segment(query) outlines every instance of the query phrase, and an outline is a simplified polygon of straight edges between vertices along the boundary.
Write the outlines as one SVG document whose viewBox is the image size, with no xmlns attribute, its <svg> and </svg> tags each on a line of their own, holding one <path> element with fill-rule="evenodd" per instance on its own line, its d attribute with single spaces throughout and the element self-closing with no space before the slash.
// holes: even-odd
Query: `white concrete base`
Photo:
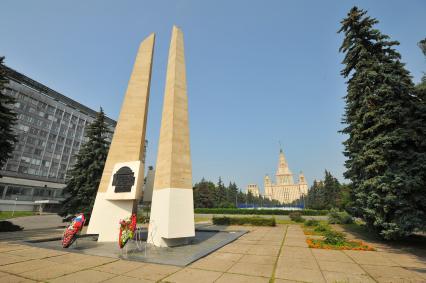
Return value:
<svg viewBox="0 0 426 283">
<path fill-rule="evenodd" d="M 193 189 L 169 188 L 166 189 L 157 189 L 153 191 L 151 210 L 150 217 L 150 222 L 148 230 L 148 238 L 147 242 L 156 246 L 163 247 L 175 246 L 179 245 L 186 244 L 189 238 L 195 236 L 194 214 L 193 195 Z"/>
<path fill-rule="evenodd" d="M 87 232 L 89 234 L 99 234 L 98 242 L 118 242 L 120 226 L 119 222 L 120 220 L 131 216 L 135 200 L 110 200 L 106 199 L 108 193 L 98 193 L 96 198 Z"/>
</svg>

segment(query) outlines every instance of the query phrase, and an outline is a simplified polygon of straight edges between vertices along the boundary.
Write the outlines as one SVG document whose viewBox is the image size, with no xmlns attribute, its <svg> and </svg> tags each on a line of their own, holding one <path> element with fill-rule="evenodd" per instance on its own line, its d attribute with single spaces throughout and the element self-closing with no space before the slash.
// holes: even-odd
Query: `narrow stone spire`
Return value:
<svg viewBox="0 0 426 283">
<path fill-rule="evenodd" d="M 183 244 L 190 237 L 195 236 L 192 182 L 192 169 L 190 153 L 190 148 L 187 93 L 183 37 L 182 31 L 174 25 L 170 45 L 161 126 L 153 194 L 148 237 L 148 242 L 157 246 L 171 246 Z"/>
<path fill-rule="evenodd" d="M 98 241 L 116 241 L 117 237 L 116 231 L 110 227 L 116 227 L 119 220 L 130 216 L 134 209 L 142 193 L 141 191 L 144 177 L 144 156 L 146 125 L 147 119 L 154 45 L 155 41 L 155 34 L 151 34 L 145 39 L 140 44 L 123 102 L 106 161 L 95 202 L 92 212 L 91 219 L 88 229 L 88 233 L 99 234 Z M 128 191 L 120 193 L 116 193 L 113 182 L 113 174 L 117 173 L 118 169 L 125 166 L 133 173 L 134 181 Z"/>
<path fill-rule="evenodd" d="M 172 33 L 167 70 L 165 92 L 161 126 L 156 167 L 156 175 L 154 183 L 154 190 L 160 190 L 166 188 L 179 188 L 192 189 L 192 170 L 190 154 L 189 128 L 185 62 L 184 53 L 183 32 L 174 25 Z"/>
</svg>

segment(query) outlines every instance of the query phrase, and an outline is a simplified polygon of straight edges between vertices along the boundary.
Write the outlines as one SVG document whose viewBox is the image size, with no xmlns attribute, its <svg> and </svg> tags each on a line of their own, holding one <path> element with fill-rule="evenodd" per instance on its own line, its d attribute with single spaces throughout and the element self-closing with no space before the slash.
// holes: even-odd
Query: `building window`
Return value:
<svg viewBox="0 0 426 283">
<path fill-rule="evenodd" d="M 13 186 L 8 186 L 6 193 L 5 199 L 12 200 L 32 200 L 32 188 L 21 187 Z"/>
</svg>

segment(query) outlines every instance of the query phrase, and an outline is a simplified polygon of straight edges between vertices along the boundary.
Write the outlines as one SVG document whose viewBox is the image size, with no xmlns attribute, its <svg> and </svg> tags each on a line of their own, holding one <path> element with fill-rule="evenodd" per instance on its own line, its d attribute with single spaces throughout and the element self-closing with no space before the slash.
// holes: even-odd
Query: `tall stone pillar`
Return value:
<svg viewBox="0 0 426 283">
<path fill-rule="evenodd" d="M 174 25 L 170 44 L 162 118 L 157 159 L 148 235 L 148 243 L 163 247 L 184 244 L 189 237 L 195 236 L 192 178 L 192 171 L 190 151 L 188 110 L 184 53 L 183 32 Z"/>
<path fill-rule="evenodd" d="M 119 232 L 119 220 L 130 216 L 141 196 L 144 177 L 144 166 L 143 162 L 144 154 L 146 125 L 147 118 L 152 64 L 155 35 L 151 33 L 140 45 L 129 82 L 111 144 L 96 198 L 87 233 L 99 235 L 98 241 L 117 241 Z"/>
</svg>

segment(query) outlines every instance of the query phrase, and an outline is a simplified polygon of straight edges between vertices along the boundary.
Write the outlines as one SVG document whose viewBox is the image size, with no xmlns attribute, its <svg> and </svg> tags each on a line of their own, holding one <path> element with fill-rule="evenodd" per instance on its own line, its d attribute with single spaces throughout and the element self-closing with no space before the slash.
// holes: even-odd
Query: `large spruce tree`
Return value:
<svg viewBox="0 0 426 283">
<path fill-rule="evenodd" d="M 345 112 L 343 122 L 347 126 L 341 131 L 348 135 L 344 153 L 347 157 L 345 177 L 351 180 L 351 185 L 355 211 L 376 231 L 385 239 L 394 239 L 408 235 L 417 229 L 424 230 L 426 221 L 426 191 L 425 184 L 426 162 L 424 149 L 421 145 L 422 119 L 418 114 L 416 103 L 418 102 L 414 92 L 414 86 L 408 71 L 400 61 L 400 55 L 394 48 L 398 43 L 374 28 L 378 21 L 367 16 L 365 11 L 354 7 L 342 21 L 340 31 L 345 35 L 340 51 L 345 54 L 343 62 L 345 66 L 341 73 L 348 81 Z"/>
<path fill-rule="evenodd" d="M 6 72 L 3 66 L 4 62 L 4 57 L 0 57 L 0 170 L 4 165 L 9 157 L 10 158 L 12 152 L 14 148 L 14 143 L 17 141 L 16 136 L 13 130 L 13 125 L 16 121 L 16 113 L 12 110 L 12 106 L 15 102 L 14 98 L 6 94 L 6 85 L 8 84 L 8 80 L 6 76 Z"/>
<path fill-rule="evenodd" d="M 62 204 L 60 215 L 64 216 L 70 214 L 81 213 L 90 214 L 92 210 L 96 196 L 97 191 L 102 175 L 109 148 L 109 143 L 107 140 L 107 135 L 110 131 L 105 121 L 105 114 L 101 108 L 95 120 L 87 128 L 87 133 L 88 141 L 82 147 L 76 157 L 77 161 L 69 173 L 69 178 L 66 183 L 65 192 L 69 195 Z"/>
</svg>

